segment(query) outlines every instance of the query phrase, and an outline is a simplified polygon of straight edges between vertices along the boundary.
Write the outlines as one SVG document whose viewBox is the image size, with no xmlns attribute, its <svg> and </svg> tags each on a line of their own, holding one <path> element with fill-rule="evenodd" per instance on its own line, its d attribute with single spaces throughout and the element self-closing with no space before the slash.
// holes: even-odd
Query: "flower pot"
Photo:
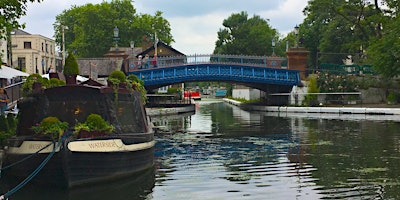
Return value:
<svg viewBox="0 0 400 200">
<path fill-rule="evenodd" d="M 70 85 L 74 85 L 77 84 L 77 78 L 76 80 L 77 75 L 65 75 L 66 80 L 66 84 Z"/>
<path fill-rule="evenodd" d="M 34 82 L 32 86 L 32 93 L 41 93 L 43 89 L 42 87 L 42 83 L 40 82 Z"/>
</svg>

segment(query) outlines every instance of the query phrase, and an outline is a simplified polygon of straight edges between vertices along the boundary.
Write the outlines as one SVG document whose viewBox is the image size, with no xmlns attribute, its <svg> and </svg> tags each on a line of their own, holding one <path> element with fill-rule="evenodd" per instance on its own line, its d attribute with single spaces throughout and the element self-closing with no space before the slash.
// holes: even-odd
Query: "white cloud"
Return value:
<svg viewBox="0 0 400 200">
<path fill-rule="evenodd" d="M 172 34 L 175 40 L 175 43 L 171 45 L 176 49 L 180 51 L 185 54 L 210 54 L 213 52 L 217 38 L 217 34 L 218 30 L 222 27 L 222 22 L 226 16 L 222 13 L 211 13 L 203 16 L 185 17 L 170 18 L 169 20 L 171 24 Z"/>
<path fill-rule="evenodd" d="M 133 4 L 138 13 L 154 14 L 158 10 L 164 12 L 163 17 L 167 19 L 171 25 L 171 32 L 175 40 L 172 46 L 179 51 L 186 54 L 208 54 L 213 52 L 217 38 L 217 33 L 222 26 L 223 20 L 228 18 L 231 14 L 246 11 L 250 18 L 255 14 L 265 19 L 269 19 L 270 26 L 282 34 L 286 34 L 291 31 L 296 24 L 301 24 L 304 18 L 302 11 L 307 4 L 308 0 L 275 0 L 272 2 L 256 0 L 235 0 L 234 4 L 231 0 L 205 0 L 201 1 L 195 0 L 176 0 L 172 1 L 158 0 L 135 0 Z M 23 17 L 20 22 L 26 22 L 26 31 L 32 34 L 39 34 L 51 38 L 54 36 L 53 24 L 56 16 L 60 14 L 65 10 L 70 9 L 72 5 L 83 5 L 89 3 L 95 4 L 103 2 L 105 0 L 47 0 L 40 3 L 28 3 L 28 9 L 27 16 Z"/>
<path fill-rule="evenodd" d="M 296 24 L 301 24 L 304 18 L 303 14 L 302 12 L 306 5 L 308 0 L 288 0 L 283 3 L 279 5 L 277 9 L 264 12 L 260 13 L 261 16 L 265 16 L 270 19 L 270 25 L 274 28 L 278 30 L 282 35 L 285 35 L 293 30 Z"/>
</svg>

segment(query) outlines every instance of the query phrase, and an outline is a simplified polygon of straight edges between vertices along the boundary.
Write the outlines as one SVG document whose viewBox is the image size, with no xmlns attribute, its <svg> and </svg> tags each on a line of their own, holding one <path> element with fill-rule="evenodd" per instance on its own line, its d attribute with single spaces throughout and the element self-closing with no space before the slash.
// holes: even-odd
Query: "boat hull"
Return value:
<svg viewBox="0 0 400 200">
<path fill-rule="evenodd" d="M 154 141 L 143 142 L 132 144 L 124 144 L 121 139 L 95 139 L 87 140 L 69 141 L 56 150 L 55 154 L 43 168 L 31 181 L 41 184 L 56 184 L 65 187 L 73 187 L 86 184 L 107 181 L 120 178 L 151 168 L 154 163 Z M 38 154 L 29 159 L 2 172 L 2 176 L 14 182 L 21 181 L 30 175 L 51 152 L 53 148 L 53 144 Z M 9 147 L 4 160 L 3 167 L 18 161 L 34 153 L 35 149 L 39 149 L 45 145 L 45 141 L 23 141 L 21 145 L 17 147 Z M 31 147 L 31 154 L 27 148 L 26 147 Z M 85 144 L 89 147 L 85 149 Z"/>
</svg>

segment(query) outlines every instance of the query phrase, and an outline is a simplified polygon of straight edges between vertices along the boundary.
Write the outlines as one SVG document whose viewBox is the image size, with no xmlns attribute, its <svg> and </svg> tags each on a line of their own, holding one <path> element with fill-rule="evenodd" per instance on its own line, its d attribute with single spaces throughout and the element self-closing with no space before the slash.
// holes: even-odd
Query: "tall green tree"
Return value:
<svg viewBox="0 0 400 200">
<path fill-rule="evenodd" d="M 400 75 L 400 42 L 399 38 L 400 32 L 400 25 L 399 27 L 400 19 L 400 5 L 398 1 L 394 0 L 386 0 L 384 2 L 386 6 L 385 9 L 379 8 L 379 9 L 383 14 L 381 26 L 379 27 L 381 31 L 379 37 L 374 40 L 370 41 L 370 45 L 367 51 L 368 62 L 372 65 L 375 71 L 382 75 L 382 78 L 386 79 L 385 83 L 390 83 L 390 80 Z"/>
<path fill-rule="evenodd" d="M 382 75 L 383 79 L 389 80 L 394 78 L 400 75 L 400 41 L 399 37 L 400 33 L 400 25 L 399 27 L 400 20 L 400 16 L 398 16 L 385 26 L 382 37 L 376 40 L 371 42 L 371 46 L 367 49 L 369 61 L 373 66 L 375 71 Z"/>
<path fill-rule="evenodd" d="M 223 28 L 218 31 L 218 39 L 214 50 L 214 54 L 254 55 L 272 55 L 272 44 L 271 42 L 273 38 L 277 39 L 279 35 L 276 30 L 270 27 L 267 20 L 263 19 L 259 16 L 255 15 L 251 18 L 248 18 L 248 15 L 245 11 L 240 13 L 232 14 L 231 16 L 223 21 Z"/>
<path fill-rule="evenodd" d="M 30 2 L 41 2 L 44 0 L 1 0 L 0 3 L 0 39 L 5 39 L 10 43 L 9 37 L 10 33 L 13 29 L 24 28 L 24 24 L 18 23 L 18 19 L 23 16 L 26 15 L 27 3 Z M 0 51 L 0 61 L 3 56 L 4 56 L 2 51 L 1 53 Z M 9 49 L 11 45 L 9 44 Z"/>
<path fill-rule="evenodd" d="M 311 52 L 311 60 L 316 61 L 310 64 L 316 66 L 319 62 L 340 63 L 349 55 L 355 55 L 356 62 L 362 63 L 363 61 L 360 56 L 369 45 L 369 41 L 381 36 L 381 27 L 385 20 L 384 11 L 381 9 L 378 1 L 352 0 L 311 0 L 303 11 L 306 17 L 303 23 L 300 27 L 300 32 L 304 39 L 304 44 Z"/>
<path fill-rule="evenodd" d="M 19 23 L 18 20 L 22 16 L 26 15 L 27 3 L 30 2 L 41 2 L 44 0 L 3 0 L 1 1 L 0 2 L 0 40 L 1 38 L 5 38 L 7 37 L 7 33 L 13 29 L 22 28 L 24 27 L 24 25 Z"/>
<path fill-rule="evenodd" d="M 67 50 L 72 51 L 78 57 L 102 57 L 111 47 L 115 46 L 115 42 L 112 30 L 116 27 L 119 29 L 118 46 L 122 46 L 126 47 L 130 45 L 130 41 L 134 41 L 136 46 L 141 46 L 142 38 L 145 34 L 150 39 L 154 40 L 154 34 L 156 33 L 159 40 L 169 44 L 174 41 L 172 36 L 169 22 L 162 17 L 162 12 L 157 11 L 154 16 L 147 14 L 137 14 L 135 9 L 130 0 L 113 0 L 110 2 L 104 2 L 100 4 L 88 4 L 81 6 L 74 6 L 57 16 L 54 27 L 56 31 L 55 36 L 57 44 L 62 47 L 62 26 L 67 26 L 69 29 L 64 29 L 65 33 L 65 45 Z"/>
</svg>

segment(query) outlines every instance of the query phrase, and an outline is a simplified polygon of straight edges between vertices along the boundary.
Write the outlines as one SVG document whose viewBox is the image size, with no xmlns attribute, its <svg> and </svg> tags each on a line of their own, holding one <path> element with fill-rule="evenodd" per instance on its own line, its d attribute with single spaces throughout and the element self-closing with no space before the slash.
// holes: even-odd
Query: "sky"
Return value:
<svg viewBox="0 0 400 200">
<path fill-rule="evenodd" d="M 134 0 L 133 5 L 137 13 L 154 15 L 157 10 L 163 12 L 162 17 L 169 21 L 171 28 L 171 33 L 175 41 L 171 46 L 177 50 L 187 55 L 202 54 L 211 54 L 214 49 L 218 31 L 223 28 L 223 20 L 229 18 L 230 15 L 246 11 L 250 19 L 253 15 L 257 15 L 264 19 L 268 19 L 271 27 L 275 29 L 283 36 L 292 31 L 297 24 L 301 24 L 304 18 L 303 10 L 307 4 L 308 0 Z M 27 3 L 27 15 L 21 18 L 20 22 L 26 25 L 24 30 L 31 34 L 37 34 L 54 39 L 54 33 L 53 24 L 57 15 L 70 8 L 74 5 L 78 6 L 90 3 L 95 4 L 103 2 L 105 0 L 45 0 L 40 3 Z"/>
</svg>

